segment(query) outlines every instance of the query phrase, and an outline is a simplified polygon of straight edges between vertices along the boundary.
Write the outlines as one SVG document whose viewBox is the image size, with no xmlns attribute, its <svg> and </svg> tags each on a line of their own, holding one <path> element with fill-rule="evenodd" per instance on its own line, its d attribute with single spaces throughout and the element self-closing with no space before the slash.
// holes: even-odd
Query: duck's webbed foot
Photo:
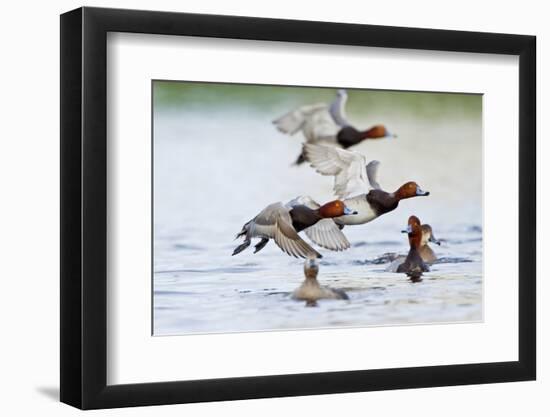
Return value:
<svg viewBox="0 0 550 417">
<path fill-rule="evenodd" d="M 241 252 L 247 248 L 251 244 L 251 240 L 250 239 L 246 239 L 243 243 L 236 247 L 233 252 L 232 255 L 233 256 Z"/>
<path fill-rule="evenodd" d="M 254 246 L 255 248 L 254 253 L 256 253 L 260 251 L 260 250 L 264 248 L 269 241 L 269 239 L 267 238 L 262 238 L 261 241 Z"/>
</svg>

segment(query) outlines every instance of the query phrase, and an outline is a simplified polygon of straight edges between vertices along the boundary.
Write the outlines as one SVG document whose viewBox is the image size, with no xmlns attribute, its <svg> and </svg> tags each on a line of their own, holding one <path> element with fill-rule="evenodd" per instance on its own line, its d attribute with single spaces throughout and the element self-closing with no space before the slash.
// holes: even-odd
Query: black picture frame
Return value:
<svg viewBox="0 0 550 417">
<path fill-rule="evenodd" d="M 61 312 L 61 401 L 82 409 L 89 409 L 322 394 L 532 380 L 536 378 L 536 115 L 536 38 L 532 36 L 302 21 L 83 7 L 61 15 Z M 519 56 L 519 293 L 519 361 L 506 362 L 299 374 L 120 385 L 107 385 L 107 303 L 107 180 L 106 41 L 108 32 L 120 32 L 328 44 L 515 55 Z"/>
</svg>

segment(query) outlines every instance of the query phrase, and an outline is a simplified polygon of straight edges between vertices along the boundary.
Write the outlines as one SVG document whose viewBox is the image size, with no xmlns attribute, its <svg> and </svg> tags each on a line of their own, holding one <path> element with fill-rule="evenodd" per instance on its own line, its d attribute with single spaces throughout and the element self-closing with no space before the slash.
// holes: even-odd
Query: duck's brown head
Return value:
<svg viewBox="0 0 550 417">
<path fill-rule="evenodd" d="M 408 222 L 407 228 L 401 232 L 408 234 L 409 243 L 411 247 L 418 248 L 420 247 L 422 239 L 422 230 L 421 223 L 418 217 L 413 215 L 409 217 Z"/>
<path fill-rule="evenodd" d="M 315 259 L 306 259 L 306 260 L 304 264 L 304 274 L 306 278 L 311 279 L 316 279 L 319 271 L 319 267 L 318 264 Z"/>
<path fill-rule="evenodd" d="M 388 138 L 395 137 L 397 136 L 393 134 L 388 131 L 388 130 L 384 125 L 380 124 L 379 125 L 375 125 L 373 126 L 369 129 L 364 132 L 364 138 L 367 139 L 375 139 Z"/>
<path fill-rule="evenodd" d="M 428 196 L 430 193 L 421 189 L 419 185 L 415 181 L 411 181 L 402 185 L 395 193 L 396 197 L 400 200 L 420 196 Z"/>
<path fill-rule="evenodd" d="M 436 239 L 433 233 L 432 228 L 429 224 L 424 224 L 420 227 L 422 227 L 422 243 L 421 241 L 422 246 L 426 245 L 429 242 L 439 245 L 442 243 L 437 239 Z"/>
<path fill-rule="evenodd" d="M 324 218 L 332 218 L 339 217 L 345 215 L 350 215 L 357 214 L 357 212 L 350 209 L 345 205 L 343 201 L 339 200 L 336 200 L 329 202 L 320 207 L 319 212 L 320 216 Z"/>
</svg>

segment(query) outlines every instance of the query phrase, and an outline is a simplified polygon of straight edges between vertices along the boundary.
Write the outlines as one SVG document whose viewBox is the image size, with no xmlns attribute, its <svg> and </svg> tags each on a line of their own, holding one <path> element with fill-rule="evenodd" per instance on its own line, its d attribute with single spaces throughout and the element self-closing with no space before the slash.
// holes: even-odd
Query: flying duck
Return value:
<svg viewBox="0 0 550 417">
<path fill-rule="evenodd" d="M 338 90 L 336 98 L 331 104 L 321 103 L 303 106 L 289 112 L 272 122 L 279 131 L 286 134 L 293 135 L 301 130 L 307 143 L 332 145 L 346 149 L 368 139 L 377 139 L 396 136 L 388 131 L 384 125 L 378 124 L 366 130 L 360 131 L 349 123 L 345 114 L 345 105 L 348 97 L 345 90 Z M 295 162 L 297 166 L 307 160 L 307 156 L 302 151 Z"/>
<path fill-rule="evenodd" d="M 272 238 L 281 250 L 291 256 L 305 258 L 321 258 L 322 256 L 300 237 L 298 233 L 304 230 L 311 229 L 306 233 L 314 235 L 317 239 L 317 244 L 322 247 L 337 251 L 349 248 L 349 242 L 335 223 L 323 224 L 316 229 L 316 224 L 323 220 L 355 214 L 353 210 L 349 209 L 341 200 L 334 200 L 323 205 L 307 206 L 301 203 L 312 199 L 308 197 L 299 197 L 286 204 L 279 202 L 270 204 L 251 220 L 244 224 L 241 231 L 237 234 L 236 238 L 244 237 L 244 242 L 235 248 L 232 255 L 240 253 L 250 245 L 252 238 L 261 238 L 260 242 L 255 245 L 255 254 L 262 249 Z"/>
</svg>

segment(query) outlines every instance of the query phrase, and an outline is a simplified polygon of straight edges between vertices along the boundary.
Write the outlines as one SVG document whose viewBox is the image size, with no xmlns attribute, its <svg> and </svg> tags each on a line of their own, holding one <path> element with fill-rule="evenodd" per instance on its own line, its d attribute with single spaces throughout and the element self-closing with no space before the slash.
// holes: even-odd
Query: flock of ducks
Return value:
<svg viewBox="0 0 550 417">
<path fill-rule="evenodd" d="M 306 162 L 321 175 L 333 177 L 335 199 L 322 205 L 307 195 L 299 196 L 288 202 L 277 202 L 270 204 L 244 225 L 236 238 L 243 238 L 244 242 L 234 248 L 233 255 L 237 255 L 249 247 L 254 239 L 260 239 L 254 247 L 254 253 L 260 252 L 272 239 L 287 255 L 307 259 L 304 266 L 305 282 L 291 295 L 294 299 L 305 300 L 308 305 L 315 305 L 317 300 L 326 298 L 347 299 L 347 295 L 342 291 L 320 286 L 317 277 L 319 269 L 317 260 L 323 256 L 300 236 L 301 231 L 317 246 L 334 251 L 343 251 L 351 246 L 343 231 L 345 227 L 365 224 L 397 208 L 401 200 L 426 196 L 430 194 L 413 181 L 407 182 L 394 191 L 383 191 L 377 180 L 380 163 L 376 161 L 367 162 L 363 154 L 347 149 L 363 141 L 396 137 L 382 125 L 377 125 L 365 130 L 359 130 L 348 123 L 345 113 L 347 94 L 345 90 L 339 90 L 334 102 L 303 106 L 287 113 L 272 122 L 280 132 L 291 135 L 301 131 L 305 139 L 302 150 L 295 163 L 300 164 Z M 405 231 L 408 236 L 410 250 L 407 255 L 395 257 L 387 270 L 407 274 L 413 282 L 419 281 L 422 273 L 429 271 L 429 266 L 436 258 L 428 243 L 440 244 L 429 225 L 422 225 L 417 216 L 410 216 Z"/>
</svg>

